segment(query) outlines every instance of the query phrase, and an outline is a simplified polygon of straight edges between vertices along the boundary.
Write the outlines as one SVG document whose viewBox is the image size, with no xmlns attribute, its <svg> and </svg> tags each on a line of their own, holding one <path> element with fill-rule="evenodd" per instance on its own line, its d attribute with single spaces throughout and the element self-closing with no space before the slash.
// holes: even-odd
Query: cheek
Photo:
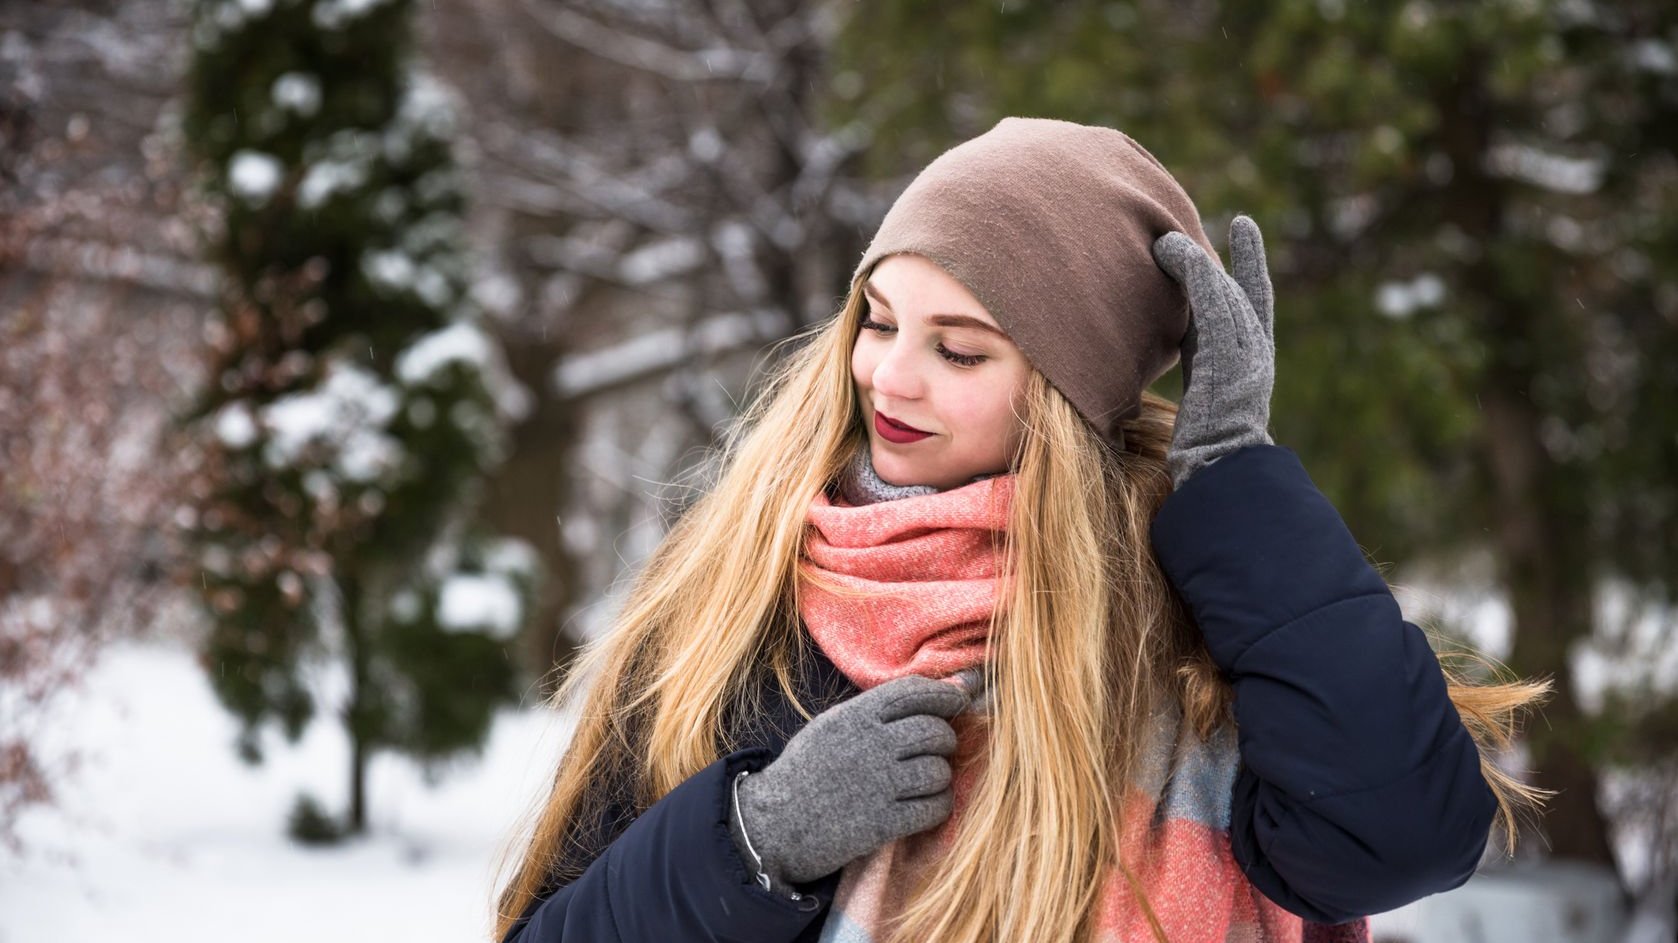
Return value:
<svg viewBox="0 0 1678 943">
<path fill-rule="evenodd" d="M 1018 423 L 1014 409 L 1017 398 L 1007 388 L 1000 385 L 987 385 L 982 396 L 970 399 L 969 417 L 972 424 L 986 431 L 988 439 L 998 442 L 1004 441 Z"/>
<path fill-rule="evenodd" d="M 988 391 L 982 386 L 959 382 L 945 385 L 931 392 L 932 400 L 938 404 L 936 413 L 952 433 L 952 443 L 964 452 L 986 449 L 988 443 L 1001 433 L 1002 425 Z"/>
<path fill-rule="evenodd" d="M 970 420 L 992 427 L 1011 416 L 1010 403 L 993 378 L 990 382 L 982 384 L 968 384 L 960 400 L 963 404 L 962 408 Z"/>
</svg>

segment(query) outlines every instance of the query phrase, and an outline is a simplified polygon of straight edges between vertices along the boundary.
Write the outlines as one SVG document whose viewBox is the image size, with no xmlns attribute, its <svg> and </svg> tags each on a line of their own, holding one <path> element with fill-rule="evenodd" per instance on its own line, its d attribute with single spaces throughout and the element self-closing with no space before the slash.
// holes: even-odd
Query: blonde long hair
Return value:
<svg viewBox="0 0 1678 943">
<path fill-rule="evenodd" d="M 1137 776 L 1136 737 L 1158 697 L 1174 697 L 1202 737 L 1231 718 L 1231 691 L 1152 554 L 1148 527 L 1171 488 L 1165 460 L 1176 404 L 1147 392 L 1121 453 L 1108 448 L 1040 374 L 1032 372 L 1024 394 L 1004 571 L 1015 576 L 992 621 L 990 750 L 947 857 L 924 874 L 891 938 L 900 941 L 1081 940 L 1089 937 L 1099 892 L 1117 853 L 1118 800 Z M 862 309 L 859 277 L 837 317 L 802 334 L 718 449 L 716 481 L 679 518 L 631 583 L 612 630 L 585 647 L 548 702 L 556 710 L 583 693 L 576 726 L 551 786 L 503 847 L 498 874 L 513 871 L 498 895 L 493 939 L 499 941 L 532 901 L 580 872 L 562 873 L 567 848 L 579 847 L 607 769 L 636 783 L 632 806 L 640 811 L 736 745 L 724 712 L 754 706 L 754 666 L 766 666 L 800 715 L 812 713 L 796 696 L 793 673 L 808 645 L 797 620 L 795 576 L 808 502 L 865 442 L 849 364 Z M 1440 655 L 1451 699 L 1481 749 L 1482 769 L 1498 798 L 1500 825 L 1513 852 L 1516 808 L 1541 804 L 1544 793 L 1503 772 L 1492 759 L 1511 745 L 1520 711 L 1541 701 L 1549 682 L 1474 681 L 1453 662 L 1476 655 Z"/>
</svg>

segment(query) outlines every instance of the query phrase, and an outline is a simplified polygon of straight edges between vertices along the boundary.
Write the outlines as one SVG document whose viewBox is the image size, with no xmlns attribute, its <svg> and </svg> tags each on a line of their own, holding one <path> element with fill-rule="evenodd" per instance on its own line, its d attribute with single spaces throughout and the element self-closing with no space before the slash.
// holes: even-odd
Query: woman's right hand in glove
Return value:
<svg viewBox="0 0 1678 943">
<path fill-rule="evenodd" d="M 968 705 L 969 693 L 959 684 L 908 675 L 877 686 L 814 716 L 786 745 L 780 756 L 760 772 L 747 774 L 736 783 L 737 806 L 730 813 L 735 842 L 749 866 L 759 863 L 776 891 L 789 895 L 788 883 L 813 881 L 896 839 L 941 824 L 952 812 L 950 757 L 956 749 L 957 735 L 948 720 Z"/>
</svg>

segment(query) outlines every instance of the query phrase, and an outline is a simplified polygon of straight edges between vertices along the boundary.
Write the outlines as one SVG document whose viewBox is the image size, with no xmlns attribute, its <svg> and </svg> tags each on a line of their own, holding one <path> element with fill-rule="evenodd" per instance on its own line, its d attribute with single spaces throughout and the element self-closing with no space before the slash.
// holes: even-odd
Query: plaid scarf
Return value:
<svg viewBox="0 0 1678 943">
<path fill-rule="evenodd" d="M 1012 474 L 984 476 L 942 492 L 926 486 L 904 488 L 879 481 L 865 448 L 839 482 L 838 494 L 817 493 L 809 508 L 804 558 L 800 564 L 799 610 L 815 642 L 840 671 L 863 690 L 908 673 L 943 679 L 980 666 L 987 654 L 988 620 L 1003 588 L 997 579 L 1014 481 Z M 1235 728 L 1226 725 L 1205 741 L 1197 737 L 1174 702 L 1149 717 L 1142 773 L 1121 805 L 1120 853 L 1147 898 L 1144 907 L 1121 872 L 1111 868 L 1099 898 L 1095 940 L 1110 943 L 1156 940 L 1151 915 L 1171 943 L 1303 941 L 1307 943 L 1368 943 L 1368 919 L 1330 927 L 1307 922 L 1272 903 L 1248 883 L 1232 856 L 1229 839 L 1230 797 L 1239 757 Z M 845 866 L 820 938 L 825 943 L 879 943 L 917 876 L 946 852 L 982 766 L 964 762 L 986 749 L 986 730 L 979 717 L 989 704 L 982 698 L 951 722 L 957 733 L 952 816 L 937 827 L 893 842 Z"/>
</svg>

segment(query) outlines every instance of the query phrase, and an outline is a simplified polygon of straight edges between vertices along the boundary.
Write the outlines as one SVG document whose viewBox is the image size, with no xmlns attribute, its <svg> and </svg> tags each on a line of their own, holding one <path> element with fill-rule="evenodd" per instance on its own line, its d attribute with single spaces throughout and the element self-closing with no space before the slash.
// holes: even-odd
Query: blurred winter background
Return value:
<svg viewBox="0 0 1678 943">
<path fill-rule="evenodd" d="M 1219 248 L 1237 211 L 1264 227 L 1279 304 L 1275 436 L 1297 451 L 1416 619 L 1473 642 L 1521 675 L 1553 677 L 1558 692 L 1507 764 L 1561 794 L 1508 860 L 1493 848 L 1469 884 L 1375 920 L 1384 941 L 1671 941 L 1678 865 L 1678 5 L 1659 0 L 920 3 L 841 0 L 9 0 L 0 19 L 0 940 L 485 940 L 496 886 L 493 856 L 558 759 L 568 719 L 542 707 L 554 670 L 607 624 L 613 580 L 638 565 L 687 497 L 678 483 L 743 400 L 772 343 L 834 312 L 851 267 L 893 197 L 928 159 L 1012 113 L 1119 126 L 1159 155 L 1194 197 Z"/>
</svg>

